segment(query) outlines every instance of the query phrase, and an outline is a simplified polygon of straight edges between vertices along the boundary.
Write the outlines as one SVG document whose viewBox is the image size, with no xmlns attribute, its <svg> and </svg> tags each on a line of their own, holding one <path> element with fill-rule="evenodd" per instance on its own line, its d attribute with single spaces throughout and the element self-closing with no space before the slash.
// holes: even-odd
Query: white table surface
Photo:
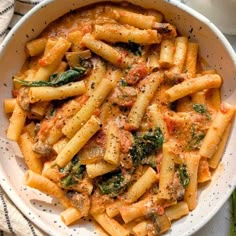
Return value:
<svg viewBox="0 0 236 236">
<path fill-rule="evenodd" d="M 223 206 L 219 211 L 204 227 L 200 229 L 197 233 L 193 234 L 193 236 L 229 236 L 230 231 L 231 217 L 231 210 L 232 208 L 230 198 Z M 236 51 L 236 36 L 226 35 L 225 35 L 228 40 L 231 44 L 235 51 Z"/>
</svg>

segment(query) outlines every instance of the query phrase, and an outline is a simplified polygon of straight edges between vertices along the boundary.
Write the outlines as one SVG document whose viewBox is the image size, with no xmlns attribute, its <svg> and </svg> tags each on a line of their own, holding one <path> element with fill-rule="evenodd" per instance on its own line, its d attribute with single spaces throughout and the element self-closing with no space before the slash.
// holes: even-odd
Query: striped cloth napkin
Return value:
<svg viewBox="0 0 236 236">
<path fill-rule="evenodd" d="M 12 235 L 23 236 L 47 236 L 29 221 L 31 219 L 27 219 L 16 207 L 11 201 L 0 186 L 0 236 L 8 236 Z M 33 7 L 39 3 L 44 0 L 0 0 L 0 45 L 6 35 L 21 17 Z"/>
<path fill-rule="evenodd" d="M 0 41 L 1 43 L 3 39 L 8 31 L 9 24 L 13 16 L 14 12 L 14 0 L 4 0 L 0 1 Z"/>
<path fill-rule="evenodd" d="M 19 20 L 25 14 L 33 7 L 39 3 L 43 1 L 44 0 L 0 0 L 0 43 L 1 43 L 6 35 L 11 29 Z"/>
</svg>

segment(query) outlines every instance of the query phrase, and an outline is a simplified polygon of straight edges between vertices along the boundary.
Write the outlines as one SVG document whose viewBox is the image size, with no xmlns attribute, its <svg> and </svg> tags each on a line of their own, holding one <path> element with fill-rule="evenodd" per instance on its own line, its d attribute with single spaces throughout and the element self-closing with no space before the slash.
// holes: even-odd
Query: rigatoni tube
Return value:
<svg viewBox="0 0 236 236">
<path fill-rule="evenodd" d="M 71 139 L 66 145 L 61 152 L 57 155 L 56 160 L 56 164 L 60 166 L 60 167 L 64 167 L 67 163 L 71 161 L 75 154 L 79 152 L 79 151 L 95 133 L 101 128 L 101 124 L 100 120 L 96 117 L 95 116 L 91 116 L 91 117 L 85 124 Z"/>
</svg>

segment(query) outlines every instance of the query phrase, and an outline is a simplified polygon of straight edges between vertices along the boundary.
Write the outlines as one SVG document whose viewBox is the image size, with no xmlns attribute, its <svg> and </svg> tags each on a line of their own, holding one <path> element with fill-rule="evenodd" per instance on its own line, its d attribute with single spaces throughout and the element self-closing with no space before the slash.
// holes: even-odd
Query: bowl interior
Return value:
<svg viewBox="0 0 236 236">
<path fill-rule="evenodd" d="M 51 235 L 90 235 L 95 234 L 93 227 L 83 222 L 74 226 L 66 227 L 61 223 L 59 218 L 60 208 L 55 200 L 38 192 L 38 191 L 26 188 L 22 183 L 25 166 L 16 145 L 6 140 L 5 134 L 8 124 L 8 118 L 4 115 L 3 104 L 3 99 L 11 97 L 12 77 L 21 67 L 25 58 L 24 49 L 24 44 L 31 39 L 35 38 L 48 24 L 62 15 L 69 11 L 91 3 L 100 2 L 93 0 L 84 1 L 76 0 L 67 0 L 66 5 L 64 0 L 51 1 L 53 0 L 46 0 L 37 6 L 20 21 L 8 35 L 1 47 L 0 56 L 1 85 L 0 104 L 1 121 L 0 132 L 0 153 L 1 157 L 0 162 L 0 183 L 9 196 L 22 212 L 44 231 Z M 129 2 L 148 8 L 159 9 L 165 16 L 166 20 L 176 25 L 180 33 L 187 36 L 193 41 L 197 41 L 200 46 L 200 53 L 203 59 L 213 68 L 215 68 L 224 79 L 224 83 L 222 89 L 222 99 L 232 104 L 236 104 L 236 92 L 234 88 L 236 87 L 236 57 L 233 50 L 225 38 L 213 24 L 207 19 L 179 2 L 159 0 L 130 0 Z M 210 219 L 223 204 L 230 195 L 234 188 L 236 183 L 236 174 L 234 168 L 236 165 L 236 159 L 232 157 L 235 152 L 233 140 L 236 138 L 236 128 L 234 125 L 222 162 L 214 175 L 212 180 L 207 186 L 203 186 L 199 194 L 199 203 L 196 209 L 187 217 L 181 219 L 174 223 L 171 231 L 171 235 L 189 235 L 196 231 Z M 114 2 L 121 2 L 118 0 Z"/>
</svg>

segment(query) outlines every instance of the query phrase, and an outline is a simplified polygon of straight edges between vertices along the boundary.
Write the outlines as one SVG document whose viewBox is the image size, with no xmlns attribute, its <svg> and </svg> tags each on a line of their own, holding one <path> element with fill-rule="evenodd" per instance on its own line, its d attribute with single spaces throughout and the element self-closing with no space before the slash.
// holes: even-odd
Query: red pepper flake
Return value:
<svg viewBox="0 0 236 236">
<path fill-rule="evenodd" d="M 118 64 L 121 64 L 123 60 L 121 56 L 117 61 Z"/>
<path fill-rule="evenodd" d="M 167 127 L 169 134 L 173 134 L 175 131 L 176 127 L 176 123 L 172 118 L 171 120 L 171 116 L 170 118 L 166 113 L 164 116 L 164 119 L 167 125 Z"/>
<path fill-rule="evenodd" d="M 45 60 L 43 59 L 39 59 L 38 62 L 39 65 L 42 66 L 46 66 Z"/>
<path fill-rule="evenodd" d="M 100 115 L 100 111 L 101 112 L 99 108 L 98 108 L 94 110 L 93 115 L 98 116 Z"/>
<path fill-rule="evenodd" d="M 162 215 L 164 214 L 164 208 L 162 206 L 158 206 L 157 209 L 157 214 L 161 216 Z"/>
</svg>

